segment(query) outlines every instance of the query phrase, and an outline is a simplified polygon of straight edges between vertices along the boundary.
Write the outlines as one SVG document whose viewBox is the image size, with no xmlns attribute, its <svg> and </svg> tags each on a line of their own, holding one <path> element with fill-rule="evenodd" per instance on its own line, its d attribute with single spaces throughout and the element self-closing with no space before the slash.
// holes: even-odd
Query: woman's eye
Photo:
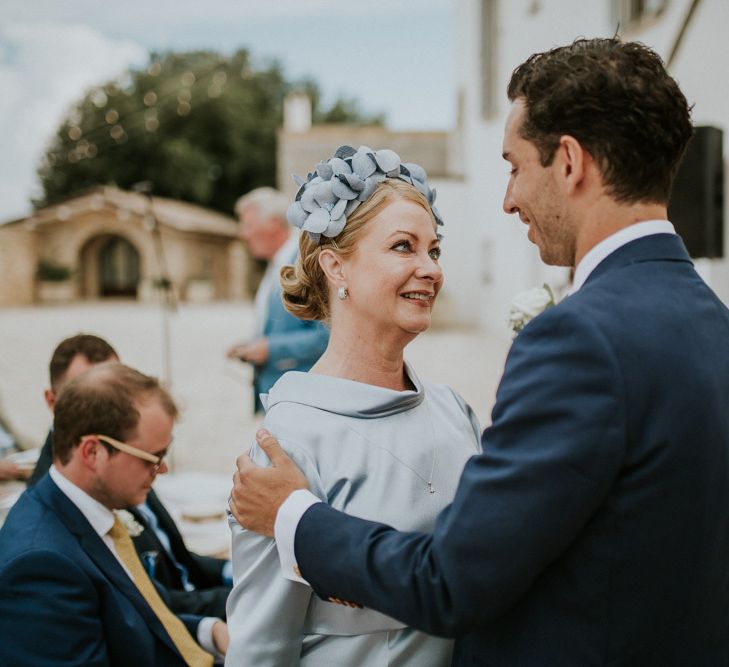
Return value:
<svg viewBox="0 0 729 667">
<path fill-rule="evenodd" d="M 401 252 L 407 252 L 411 250 L 411 246 L 409 241 L 404 240 L 395 244 L 391 249 Z"/>
<path fill-rule="evenodd" d="M 440 247 L 430 249 L 429 254 L 430 258 L 437 261 L 441 256 L 441 251 Z"/>
</svg>

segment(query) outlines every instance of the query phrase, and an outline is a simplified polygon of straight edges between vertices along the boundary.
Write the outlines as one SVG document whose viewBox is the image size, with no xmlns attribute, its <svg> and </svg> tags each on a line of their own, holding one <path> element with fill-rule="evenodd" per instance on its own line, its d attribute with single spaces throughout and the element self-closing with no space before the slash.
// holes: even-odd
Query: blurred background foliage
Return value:
<svg viewBox="0 0 729 667">
<path fill-rule="evenodd" d="M 151 181 L 154 194 L 189 201 L 230 214 L 238 196 L 256 187 L 275 184 L 276 164 L 276 133 L 283 121 L 283 98 L 293 90 L 307 92 L 312 102 L 313 123 L 383 124 L 384 116 L 362 114 L 355 99 L 341 97 L 323 109 L 321 91 L 313 79 L 288 81 L 277 62 L 254 68 L 248 50 L 241 49 L 229 57 L 210 51 L 153 53 L 146 68 L 129 70 L 124 76 L 89 90 L 62 121 L 38 169 L 44 195 L 33 203 L 38 207 L 51 204 L 101 184 L 112 184 L 127 190 L 139 181 Z"/>
</svg>

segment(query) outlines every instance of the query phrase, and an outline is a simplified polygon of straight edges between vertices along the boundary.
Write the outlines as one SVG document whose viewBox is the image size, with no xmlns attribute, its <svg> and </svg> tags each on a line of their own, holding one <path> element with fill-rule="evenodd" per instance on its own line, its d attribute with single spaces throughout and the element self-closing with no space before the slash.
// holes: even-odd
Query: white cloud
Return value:
<svg viewBox="0 0 729 667">
<path fill-rule="evenodd" d="M 110 39 L 90 27 L 53 24 L 10 23 L 0 27 L 0 128 L 2 135 L 0 159 L 0 221 L 24 215 L 30 210 L 28 197 L 37 192 L 36 167 L 45 147 L 70 105 L 80 97 L 88 87 L 118 75 L 131 64 L 144 62 L 147 54 L 145 49 L 128 40 Z"/>
</svg>

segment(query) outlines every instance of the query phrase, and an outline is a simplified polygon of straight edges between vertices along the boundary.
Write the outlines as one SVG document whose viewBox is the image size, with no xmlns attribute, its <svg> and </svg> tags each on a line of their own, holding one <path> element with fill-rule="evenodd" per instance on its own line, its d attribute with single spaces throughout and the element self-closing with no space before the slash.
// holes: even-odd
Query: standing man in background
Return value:
<svg viewBox="0 0 729 667">
<path fill-rule="evenodd" d="M 260 398 L 260 393 L 266 393 L 282 374 L 290 370 L 308 371 L 327 347 L 329 332 L 320 322 L 300 320 L 287 312 L 283 306 L 280 296 L 279 274 L 283 265 L 294 264 L 298 258 L 298 236 L 287 223 L 286 214 L 289 200 L 280 192 L 268 186 L 250 191 L 236 202 L 235 210 L 240 222 L 239 235 L 253 258 L 266 260 L 268 264 L 255 297 L 255 329 L 251 340 L 233 346 L 227 351 L 227 356 L 253 365 L 254 412 L 261 412 L 263 408 Z"/>
</svg>

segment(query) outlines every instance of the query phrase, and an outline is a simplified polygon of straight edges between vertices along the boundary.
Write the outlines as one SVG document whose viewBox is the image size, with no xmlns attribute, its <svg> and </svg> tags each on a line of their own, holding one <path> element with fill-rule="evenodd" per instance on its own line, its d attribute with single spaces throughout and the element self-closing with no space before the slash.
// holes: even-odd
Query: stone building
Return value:
<svg viewBox="0 0 729 667">
<path fill-rule="evenodd" d="M 4 267 L 4 279 L 0 284 L 0 306 L 111 297 L 135 298 L 146 301 L 156 298 L 162 285 L 168 280 L 175 296 L 183 300 L 203 300 L 244 297 L 246 255 L 237 235 L 237 225 L 234 219 L 189 203 L 125 191 L 112 187 L 100 187 L 86 194 L 35 211 L 30 217 L 12 221 L 0 226 L 0 266 Z"/>
</svg>

